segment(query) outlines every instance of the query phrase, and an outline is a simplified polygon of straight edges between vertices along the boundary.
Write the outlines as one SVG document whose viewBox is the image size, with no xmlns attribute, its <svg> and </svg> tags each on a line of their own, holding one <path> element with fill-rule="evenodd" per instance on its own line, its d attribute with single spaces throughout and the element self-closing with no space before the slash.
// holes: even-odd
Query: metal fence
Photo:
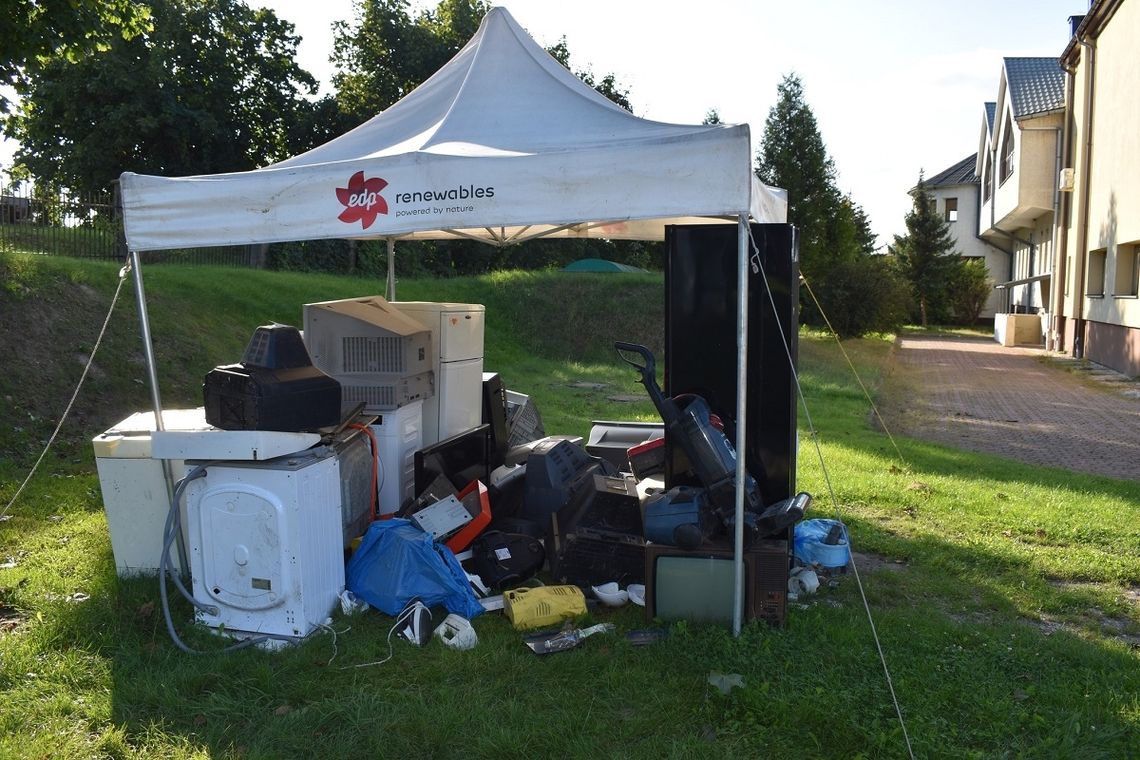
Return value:
<svg viewBox="0 0 1140 760">
<path fill-rule="evenodd" d="M 67 191 L 49 192 L 24 184 L 6 183 L 0 178 L 0 251 L 120 261 L 127 256 L 120 210 L 114 193 L 79 194 Z M 224 246 L 218 247 L 146 252 L 141 254 L 143 262 L 252 267 L 265 265 L 265 246 Z"/>
</svg>

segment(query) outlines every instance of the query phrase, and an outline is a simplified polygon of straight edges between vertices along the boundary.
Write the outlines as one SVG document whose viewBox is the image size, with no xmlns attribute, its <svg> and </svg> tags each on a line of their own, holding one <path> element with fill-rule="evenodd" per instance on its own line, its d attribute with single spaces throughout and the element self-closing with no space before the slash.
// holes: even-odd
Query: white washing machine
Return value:
<svg viewBox="0 0 1140 760">
<path fill-rule="evenodd" d="M 187 489 L 187 525 L 194 598 L 216 608 L 217 614 L 196 610 L 197 621 L 235 635 L 262 634 L 294 638 L 307 636 L 330 615 L 345 584 L 342 524 L 340 470 L 335 452 L 327 446 L 263 462 L 225 462 L 208 466 L 206 476 L 190 482 Z"/>
</svg>

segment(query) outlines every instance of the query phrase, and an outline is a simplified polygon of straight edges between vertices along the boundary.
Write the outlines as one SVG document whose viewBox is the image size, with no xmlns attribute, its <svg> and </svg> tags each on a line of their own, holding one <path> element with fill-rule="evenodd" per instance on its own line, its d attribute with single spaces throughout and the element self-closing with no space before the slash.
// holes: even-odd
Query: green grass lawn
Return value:
<svg viewBox="0 0 1140 760">
<path fill-rule="evenodd" d="M 89 438 L 149 402 L 132 292 L 127 286 L 87 386 L 60 441 L 0 527 L 0 757 L 235 757 L 905 757 L 906 750 L 858 589 L 851 575 L 790 609 L 786 630 L 749 625 L 737 640 L 718 627 L 676 624 L 661 643 L 635 649 L 618 636 L 593 636 L 579 650 L 540 659 L 528 651 L 506 620 L 490 614 L 474 620 L 480 644 L 468 653 L 396 642 L 393 661 L 370 668 L 344 667 L 384 658 L 389 620 L 374 612 L 335 620 L 336 641 L 326 633 L 287 651 L 192 657 L 178 652 L 165 634 L 155 581 L 116 578 Z M 800 373 L 835 501 L 801 415 L 798 484 L 815 495 L 814 516 L 843 516 L 855 549 L 874 560 L 861 576 L 916 757 L 1123 758 L 1140 755 L 1140 592 L 1140 487 L 1135 483 L 1036 467 L 900 438 L 901 457 L 870 421 L 868 404 L 832 339 L 806 330 L 800 340 Z M 587 434 L 592 418 L 653 418 L 650 403 L 613 403 L 608 396 L 640 393 L 632 372 L 610 352 L 615 338 L 661 347 L 662 293 L 660 277 L 508 273 L 479 278 L 399 283 L 400 298 L 473 301 L 488 305 L 487 367 L 538 401 L 548 432 Z M 0 382 L 0 510 L 14 494 L 66 403 L 109 304 L 118 266 L 35 257 L 0 256 L 0 350 L 7 361 Z M 202 375 L 216 364 L 237 361 L 255 325 L 273 320 L 297 324 L 303 302 L 382 292 L 383 283 L 326 276 L 154 265 L 145 274 L 165 400 L 169 406 L 199 405 Z M 873 392 L 892 358 L 889 339 L 867 339 L 843 344 Z M 189 607 L 179 602 L 174 617 L 189 643 L 205 648 L 219 642 L 188 624 Z M 594 613 L 625 631 L 646 625 L 638 608 Z M 743 675 L 744 686 L 725 696 L 706 682 L 711 671 Z M 600 391 L 569 386 L 582 380 L 607 384 Z"/>
</svg>

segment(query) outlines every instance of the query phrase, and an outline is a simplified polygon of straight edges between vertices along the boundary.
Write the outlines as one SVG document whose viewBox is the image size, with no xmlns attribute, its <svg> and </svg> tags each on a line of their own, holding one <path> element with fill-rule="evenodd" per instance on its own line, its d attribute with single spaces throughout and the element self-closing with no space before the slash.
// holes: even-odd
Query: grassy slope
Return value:
<svg viewBox="0 0 1140 760">
<path fill-rule="evenodd" d="M 487 616 L 476 621 L 481 645 L 469 654 L 396 644 L 397 657 L 383 667 L 339 669 L 385 656 L 387 621 L 376 615 L 338 622 L 337 659 L 328 635 L 281 654 L 247 652 L 223 658 L 191 658 L 174 651 L 164 632 L 153 582 L 116 579 L 88 439 L 121 417 L 149 404 L 129 283 L 94 372 L 61 443 L 0 528 L 0 560 L 16 564 L 0 571 L 0 604 L 21 623 L 0 635 L 0 756 L 227 757 L 408 756 L 903 756 L 902 740 L 853 578 L 792 610 L 784 632 L 749 626 L 739 641 L 712 627 L 677 625 L 665 643 L 637 650 L 616 639 L 593 639 L 581 650 L 538 661 L 503 620 Z M 801 374 L 831 481 L 857 547 L 901 562 L 862 578 L 918 756 L 1122 757 L 1140 751 L 1140 669 L 1136 652 L 1112 634 L 1137 630 L 1135 585 L 1140 579 L 1140 508 L 1136 484 L 1026 466 L 904 439 L 901 463 L 886 437 L 867 426 L 867 405 L 833 344 L 809 333 L 801 339 Z M 400 298 L 483 302 L 488 308 L 487 366 L 538 399 L 548 431 L 586 434 L 590 418 L 652 416 L 650 405 L 608 403 L 605 396 L 639 392 L 631 374 L 606 348 L 616 338 L 660 344 L 660 279 L 504 274 L 478 279 L 400 283 Z M 116 279 L 115 266 L 0 256 L 0 354 L 9 358 L 0 388 L 0 509 L 11 497 L 65 403 L 99 326 Z M 166 401 L 171 406 L 199 403 L 201 377 L 211 366 L 238 358 L 254 325 L 270 320 L 297 323 L 302 302 L 378 292 L 383 286 L 343 278 L 155 266 L 145 273 Z M 836 510 L 805 427 L 801 435 L 800 486 L 815 494 L 817 516 Z M 889 357 L 889 342 L 869 340 L 846 344 L 864 378 L 875 384 Z M 726 698 L 704 684 L 710 670 L 741 673 L 747 686 Z M 626 630 L 644 625 L 636 611 L 597 615 Z M 576 379 L 610 384 L 600 392 L 566 387 Z M 210 637 L 190 631 L 192 641 L 209 647 Z"/>
</svg>

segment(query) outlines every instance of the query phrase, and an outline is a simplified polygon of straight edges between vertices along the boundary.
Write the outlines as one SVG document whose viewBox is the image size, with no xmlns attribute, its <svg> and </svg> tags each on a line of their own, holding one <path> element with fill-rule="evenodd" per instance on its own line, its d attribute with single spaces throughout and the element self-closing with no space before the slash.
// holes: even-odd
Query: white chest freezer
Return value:
<svg viewBox="0 0 1140 760">
<path fill-rule="evenodd" d="M 156 574 L 159 570 L 164 526 L 171 499 L 161 460 L 152 458 L 152 437 L 156 427 L 153 411 L 133 414 L 92 439 L 93 447 L 117 574 L 121 577 L 143 574 Z M 162 415 L 166 429 L 188 431 L 209 429 L 203 408 L 184 410 L 165 410 Z M 186 473 L 182 460 L 171 460 L 174 479 L 179 479 Z M 178 557 L 176 550 L 171 556 L 177 567 Z"/>
<path fill-rule="evenodd" d="M 428 445 L 480 425 L 482 418 L 482 380 L 484 349 L 485 309 L 484 305 L 440 302 L 391 302 L 393 306 L 432 331 L 431 353 L 436 385 L 436 395 L 424 400 L 423 444 Z"/>
</svg>

